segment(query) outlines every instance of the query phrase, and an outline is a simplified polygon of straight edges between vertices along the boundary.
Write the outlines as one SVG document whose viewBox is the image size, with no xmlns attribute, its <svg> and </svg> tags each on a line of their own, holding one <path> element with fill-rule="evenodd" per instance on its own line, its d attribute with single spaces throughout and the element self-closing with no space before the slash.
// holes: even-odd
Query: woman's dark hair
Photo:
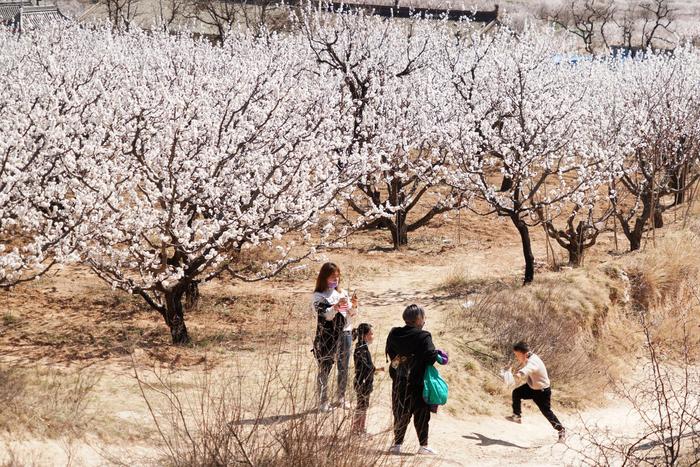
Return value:
<svg viewBox="0 0 700 467">
<path fill-rule="evenodd" d="M 365 340 L 365 336 L 372 330 L 371 324 L 367 323 L 361 323 L 357 328 L 353 329 L 352 335 L 353 339 L 356 339 L 358 344 L 362 344 Z"/>
<path fill-rule="evenodd" d="M 415 324 L 418 318 L 425 316 L 425 312 L 423 308 L 416 304 L 412 304 L 407 307 L 403 312 L 402 317 L 406 324 L 411 325 Z"/>
<path fill-rule="evenodd" d="M 327 262 L 322 265 L 316 281 L 315 292 L 325 292 L 328 288 L 328 279 L 336 272 L 340 273 L 340 268 L 335 264 L 331 262 Z M 340 291 L 339 287 L 337 287 L 336 290 Z"/>
<path fill-rule="evenodd" d="M 523 341 L 517 341 L 513 346 L 513 350 L 516 351 L 524 353 L 528 353 L 530 352 L 530 348 L 527 342 Z"/>
</svg>

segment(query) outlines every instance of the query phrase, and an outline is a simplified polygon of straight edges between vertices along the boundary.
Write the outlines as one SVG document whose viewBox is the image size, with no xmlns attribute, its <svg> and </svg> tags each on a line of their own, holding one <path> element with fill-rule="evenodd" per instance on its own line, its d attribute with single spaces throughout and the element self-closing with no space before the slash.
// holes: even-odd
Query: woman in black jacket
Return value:
<svg viewBox="0 0 700 467">
<path fill-rule="evenodd" d="M 392 454 L 400 454 L 406 431 L 412 417 L 420 443 L 418 454 L 436 454 L 428 445 L 430 408 L 423 399 L 423 380 L 426 368 L 438 361 L 438 352 L 433 343 L 431 334 L 423 329 L 425 322 L 425 312 L 423 308 L 414 304 L 409 306 L 404 310 L 403 315 L 405 326 L 392 328 L 387 338 L 386 347 L 386 355 L 391 361 L 389 372 L 392 382 L 392 409 L 394 417 L 394 443 L 388 452 Z"/>
</svg>

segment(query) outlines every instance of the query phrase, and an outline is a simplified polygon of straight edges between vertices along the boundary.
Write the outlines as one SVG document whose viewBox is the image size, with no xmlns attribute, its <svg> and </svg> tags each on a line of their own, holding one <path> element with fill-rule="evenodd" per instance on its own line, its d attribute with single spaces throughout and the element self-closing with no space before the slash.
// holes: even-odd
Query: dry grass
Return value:
<svg viewBox="0 0 700 467">
<path fill-rule="evenodd" d="M 62 371 L 45 367 L 26 368 L 6 365 L 0 371 L 0 403 L 4 409 L 0 413 L 0 429 L 14 434 L 21 430 L 25 430 L 42 437 L 52 437 L 61 436 L 68 432 L 78 435 L 86 431 L 89 427 L 94 415 L 91 405 L 99 375 L 87 369 L 75 371 Z"/>
<path fill-rule="evenodd" d="M 576 406 L 590 402 L 600 402 L 610 378 L 618 378 L 618 366 L 642 347 L 642 335 L 635 317 L 639 309 L 650 310 L 655 339 L 671 344 L 679 342 L 681 313 L 692 320 L 691 335 L 700 340 L 700 290 L 697 286 L 700 269 L 696 256 L 687 253 L 700 247 L 697 235 L 690 231 L 669 232 L 658 240 L 655 248 L 597 266 L 538 275 L 534 284 L 524 287 L 508 279 L 486 281 L 460 268 L 446 277 L 441 288 L 461 298 L 462 304 L 452 315 L 447 328 L 460 336 L 455 343 L 464 354 L 464 367 L 450 375 L 451 380 L 461 386 L 480 385 L 483 392 L 492 395 L 505 392 L 496 373 L 503 367 L 513 364 L 511 346 L 517 340 L 526 340 L 546 363 L 554 386 L 559 392 L 557 399 L 566 405 Z M 491 407 L 475 403 L 473 395 L 461 395 L 465 406 L 478 413 L 489 412 Z M 582 374 L 586 380 L 586 390 L 581 389 Z"/>
<path fill-rule="evenodd" d="M 148 307 L 140 298 L 121 292 L 111 290 L 93 277 L 71 268 L 58 275 L 3 293 L 0 309 L 0 349 L 7 355 L 13 355 L 27 361 L 45 358 L 55 362 L 65 362 L 116 359 L 127 359 L 134 348 L 142 350 L 156 360 L 171 363 L 176 357 L 180 365 L 196 364 L 202 360 L 202 351 L 210 352 L 212 356 L 225 351 L 253 349 L 265 344 L 273 336 L 290 342 L 298 339 L 297 334 L 281 335 L 269 322 L 284 324 L 292 320 L 304 319 L 309 312 L 307 303 L 294 299 L 294 292 L 264 283 L 234 286 L 220 282 L 202 287 L 198 308 L 186 313 L 186 321 L 193 341 L 191 346 L 186 348 L 171 347 L 167 327 L 158 313 Z"/>
<path fill-rule="evenodd" d="M 447 292 L 450 296 L 457 297 L 467 297 L 480 294 L 495 292 L 500 290 L 517 288 L 522 281 L 521 278 L 515 276 L 508 278 L 493 278 L 481 276 L 471 273 L 468 268 L 462 267 L 455 269 L 443 279 L 441 284 L 435 291 Z"/>
<path fill-rule="evenodd" d="M 689 357 L 700 361 L 700 266 L 695 255 L 689 253 L 697 250 L 700 245 L 700 238 L 692 231 L 679 231 L 668 235 L 657 243 L 657 247 L 630 259 L 627 269 L 630 285 L 630 302 L 629 313 L 638 320 L 640 316 L 648 321 L 654 342 L 670 353 L 676 352 L 678 358 L 682 357 L 682 348 L 684 332 L 696 344 L 686 348 L 694 349 L 696 353 Z M 687 328 L 681 327 L 679 323 L 684 323 Z"/>
<path fill-rule="evenodd" d="M 697 250 L 700 245 L 697 235 L 689 231 L 672 232 L 659 241 L 656 247 L 631 259 L 630 264 L 626 269 L 632 286 L 634 304 L 646 310 L 661 307 L 669 300 L 677 296 L 689 279 L 697 278 L 700 271 L 700 265 L 695 255 L 689 253 Z"/>
<path fill-rule="evenodd" d="M 502 290 L 487 293 L 478 298 L 471 307 L 459 311 L 459 319 L 465 323 L 470 335 L 475 336 L 480 346 L 470 345 L 472 354 L 478 357 L 489 355 L 491 358 L 481 358 L 481 363 L 495 373 L 502 367 L 513 364 L 511 346 L 517 340 L 525 340 L 546 363 L 555 388 L 564 390 L 565 395 L 557 397 L 559 401 L 571 406 L 593 398 L 591 388 L 603 389 L 605 368 L 608 364 L 601 342 L 608 314 L 613 306 L 607 288 L 608 279 L 604 274 L 583 270 L 578 270 L 559 274 L 542 274 L 538 282 L 528 287 L 508 287 Z M 586 390 L 580 390 L 581 375 L 586 375 Z"/>
<path fill-rule="evenodd" d="M 385 436 L 359 437 L 350 434 L 351 412 L 339 410 L 328 413 L 319 413 L 315 410 L 314 375 L 312 370 L 303 370 L 307 356 L 297 353 L 291 357 L 297 362 L 291 365 L 278 351 L 271 351 L 254 366 L 236 365 L 236 372 L 208 370 L 202 373 L 192 388 L 186 390 L 180 389 L 170 374 L 159 369 L 140 373 L 138 377 L 143 397 L 149 407 L 152 419 L 160 434 L 158 445 L 162 453 L 158 465 L 180 466 L 245 465 L 276 466 L 378 466 L 387 464 L 387 457 L 384 451 L 388 441 Z M 249 390 L 251 383 L 258 389 L 254 393 Z"/>
<path fill-rule="evenodd" d="M 309 368 L 308 348 L 313 325 L 308 305 L 308 292 L 321 264 L 312 262 L 289 270 L 271 281 L 244 285 L 221 281 L 203 286 L 199 306 L 185 316 L 194 343 L 189 347 L 172 347 L 162 318 L 135 297 L 112 291 L 80 269 L 69 269 L 0 296 L 0 351 L 26 361 L 97 363 L 98 368 L 118 369 L 113 379 L 99 385 L 99 396 L 112 417 L 95 412 L 94 389 L 71 370 L 40 370 L 33 365 L 7 368 L 0 372 L 0 407 L 12 407 L 0 414 L 0 429 L 18 431 L 39 439 L 64 426 L 77 433 L 93 431 L 110 443 L 133 443 L 153 449 L 156 429 L 149 424 L 128 374 L 132 349 L 139 364 L 164 368 L 162 383 L 149 376 L 146 395 L 154 404 L 156 418 L 167 428 L 157 442 L 160 450 L 153 463 L 161 465 L 213 465 L 214 453 L 221 452 L 239 461 L 246 452 L 260 465 L 335 465 L 334 458 L 351 465 L 380 465 L 385 462 L 378 452 L 390 443 L 383 434 L 366 443 L 345 435 L 348 421 L 337 412 L 326 418 L 310 411 L 310 374 L 294 375 L 293 368 Z M 502 411 L 507 394 L 496 372 L 510 362 L 510 344 L 520 338 L 529 339 L 551 369 L 556 403 L 576 407 L 591 402 L 591 394 L 604 394 L 605 372 L 614 372 L 615 358 L 628 358 L 638 350 L 639 339 L 628 315 L 633 303 L 657 304 L 656 337 L 672 344 L 675 330 L 675 311 L 694 297 L 695 290 L 681 279 L 698 273 L 693 253 L 698 246 L 690 233 L 659 232 L 655 250 L 649 241 L 647 251 L 612 260 L 605 253 L 605 244 L 597 245 L 585 269 L 539 273 L 533 286 L 521 288 L 518 234 L 506 221 L 464 214 L 459 222 L 453 217 L 443 219 L 411 238 L 411 246 L 399 252 L 384 251 L 388 239 L 385 232 L 364 233 L 350 239 L 349 248 L 325 251 L 325 255 L 343 266 L 343 285 L 352 289 L 357 282 L 393 281 L 392 275 L 414 267 L 456 265 L 438 289 L 448 294 L 430 293 L 436 307 L 455 297 L 471 305 L 454 311 L 435 341 L 454 353 L 451 364 L 440 369 L 451 385 L 450 403 L 445 409 L 461 418 L 466 414 Z M 274 390 L 265 391 L 267 356 L 303 352 L 304 364 L 287 361 L 285 369 L 275 370 Z M 465 251 L 457 255 L 444 254 L 456 242 L 459 227 Z M 392 299 L 404 303 L 403 288 L 393 297 L 373 297 L 377 304 Z M 544 257 L 541 237 L 534 238 L 539 259 Z M 80 412 L 80 420 L 70 420 L 70 410 Z M 132 466 L 146 463 L 146 457 L 134 459 Z M 241 373 L 227 374 L 223 368 L 238 368 Z M 360 296 L 369 296 L 372 290 L 360 291 Z M 120 418 L 122 410 L 134 418 Z M 192 379 L 202 369 L 206 376 Z M 178 448 L 170 453 L 167 443 Z M 588 385 L 579 384 L 583 374 Z"/>
</svg>

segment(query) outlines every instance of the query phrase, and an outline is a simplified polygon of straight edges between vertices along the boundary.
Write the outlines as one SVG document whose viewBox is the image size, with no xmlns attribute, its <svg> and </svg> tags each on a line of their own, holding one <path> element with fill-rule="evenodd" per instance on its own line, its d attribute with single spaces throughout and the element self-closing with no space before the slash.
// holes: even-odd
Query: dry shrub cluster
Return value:
<svg viewBox="0 0 700 467">
<path fill-rule="evenodd" d="M 352 411 L 337 410 L 327 413 L 319 413 L 316 409 L 314 370 L 298 370 L 308 367 L 308 357 L 300 351 L 291 356 L 286 352 L 272 352 L 254 362 L 241 361 L 228 369 L 208 369 L 199 376 L 193 387 L 183 388 L 178 385 L 175 375 L 156 368 L 148 371 L 136 371 L 137 380 L 159 435 L 159 446 L 163 457 L 152 461 L 160 465 L 197 467 L 238 465 L 259 466 L 381 466 L 387 463 L 385 451 L 389 439 L 382 435 L 368 437 L 351 434 Z"/>
<path fill-rule="evenodd" d="M 48 367 L 36 367 L 26 368 L 16 365 L 3 364 L 0 373 L 0 429 L 14 434 L 20 429 L 49 438 L 61 437 L 68 433 L 79 435 L 88 429 L 93 418 L 91 403 L 100 376 L 87 369 L 66 372 Z"/>
<path fill-rule="evenodd" d="M 559 397 L 566 403 L 573 404 L 592 397 L 605 383 L 605 371 L 608 364 L 600 338 L 606 329 L 608 315 L 615 306 L 607 287 L 612 280 L 599 271 L 576 270 L 560 274 L 549 273 L 541 275 L 538 283 L 525 287 L 507 287 L 481 295 L 468 307 L 460 311 L 462 321 L 472 327 L 471 332 L 483 347 L 474 350 L 492 356 L 481 361 L 493 374 L 505 366 L 512 365 L 512 344 L 524 339 L 546 363 L 555 388 L 566 387 L 567 397 Z M 582 375 L 586 375 L 586 388 L 582 391 L 580 383 Z"/>
</svg>

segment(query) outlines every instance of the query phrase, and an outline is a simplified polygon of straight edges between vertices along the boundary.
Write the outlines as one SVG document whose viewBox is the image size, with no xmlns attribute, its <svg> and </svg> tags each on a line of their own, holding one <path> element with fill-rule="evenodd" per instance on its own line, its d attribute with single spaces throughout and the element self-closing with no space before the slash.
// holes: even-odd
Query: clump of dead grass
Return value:
<svg viewBox="0 0 700 467">
<path fill-rule="evenodd" d="M 208 369 L 199 376 L 195 385 L 186 391 L 178 387 L 174 375 L 158 369 L 137 372 L 138 383 L 160 437 L 158 445 L 162 452 L 159 464 L 164 465 L 193 467 L 219 465 L 312 466 L 379 466 L 388 464 L 384 450 L 387 442 L 385 435 L 368 438 L 351 435 L 351 412 L 340 410 L 328 413 L 320 413 L 315 410 L 314 371 L 308 365 L 308 356 L 297 353 L 290 357 L 277 352 L 269 352 L 266 357 L 259 359 L 253 368 L 242 363 L 235 366 L 235 370 Z M 256 391 L 249 391 L 250 386 L 256 387 Z"/>
<path fill-rule="evenodd" d="M 631 259 L 626 271 L 631 283 L 632 298 L 636 307 L 647 310 L 664 306 L 665 302 L 679 295 L 688 280 L 696 279 L 700 272 L 700 264 L 697 260 L 697 256 L 690 253 L 700 248 L 700 241 L 697 235 L 689 231 L 671 232 L 665 237 L 657 242 L 657 246 Z"/>
<path fill-rule="evenodd" d="M 516 279 L 491 278 L 478 276 L 473 274 L 466 268 L 462 267 L 453 270 L 443 278 L 440 284 L 435 290 L 445 292 L 452 296 L 466 296 L 474 294 L 480 294 L 499 290 L 514 287 L 519 283 Z"/>
<path fill-rule="evenodd" d="M 630 284 L 630 304 L 628 312 L 632 319 L 647 323 L 650 336 L 654 343 L 663 346 L 669 354 L 675 354 L 676 358 L 686 358 L 699 359 L 700 345 L 688 346 L 684 339 L 689 339 L 694 342 L 700 342 L 700 266 L 695 255 L 688 253 L 697 250 L 700 246 L 700 238 L 691 230 L 671 233 L 659 241 L 656 248 L 630 259 L 626 269 Z M 685 355 L 689 349 L 694 350 L 694 355 Z"/>
<path fill-rule="evenodd" d="M 87 369 L 68 372 L 46 367 L 26 367 L 4 364 L 0 372 L 0 403 L 4 409 L 0 413 L 0 429 L 9 432 L 16 432 L 19 428 L 46 437 L 58 436 L 67 432 L 81 434 L 88 429 L 95 414 L 91 406 L 93 400 L 95 387 L 99 380 L 99 374 Z"/>
<path fill-rule="evenodd" d="M 614 286 L 614 280 L 598 269 L 577 269 L 559 273 L 541 273 L 537 282 L 526 287 L 504 284 L 500 289 L 490 290 L 472 296 L 470 301 L 453 314 L 451 324 L 459 329 L 464 337 L 460 345 L 467 354 L 477 359 L 480 369 L 489 383 L 482 389 L 489 394 L 504 391 L 497 375 L 501 368 L 513 365 L 512 344 L 524 339 L 545 362 L 554 386 L 564 390 L 564 395 L 557 396 L 559 401 L 574 406 L 590 400 L 595 393 L 602 394 L 610 364 L 602 338 L 609 330 L 610 313 L 616 313 L 614 295 L 609 292 Z M 586 379 L 586 389 L 582 390 L 579 383 L 583 374 Z"/>
</svg>

